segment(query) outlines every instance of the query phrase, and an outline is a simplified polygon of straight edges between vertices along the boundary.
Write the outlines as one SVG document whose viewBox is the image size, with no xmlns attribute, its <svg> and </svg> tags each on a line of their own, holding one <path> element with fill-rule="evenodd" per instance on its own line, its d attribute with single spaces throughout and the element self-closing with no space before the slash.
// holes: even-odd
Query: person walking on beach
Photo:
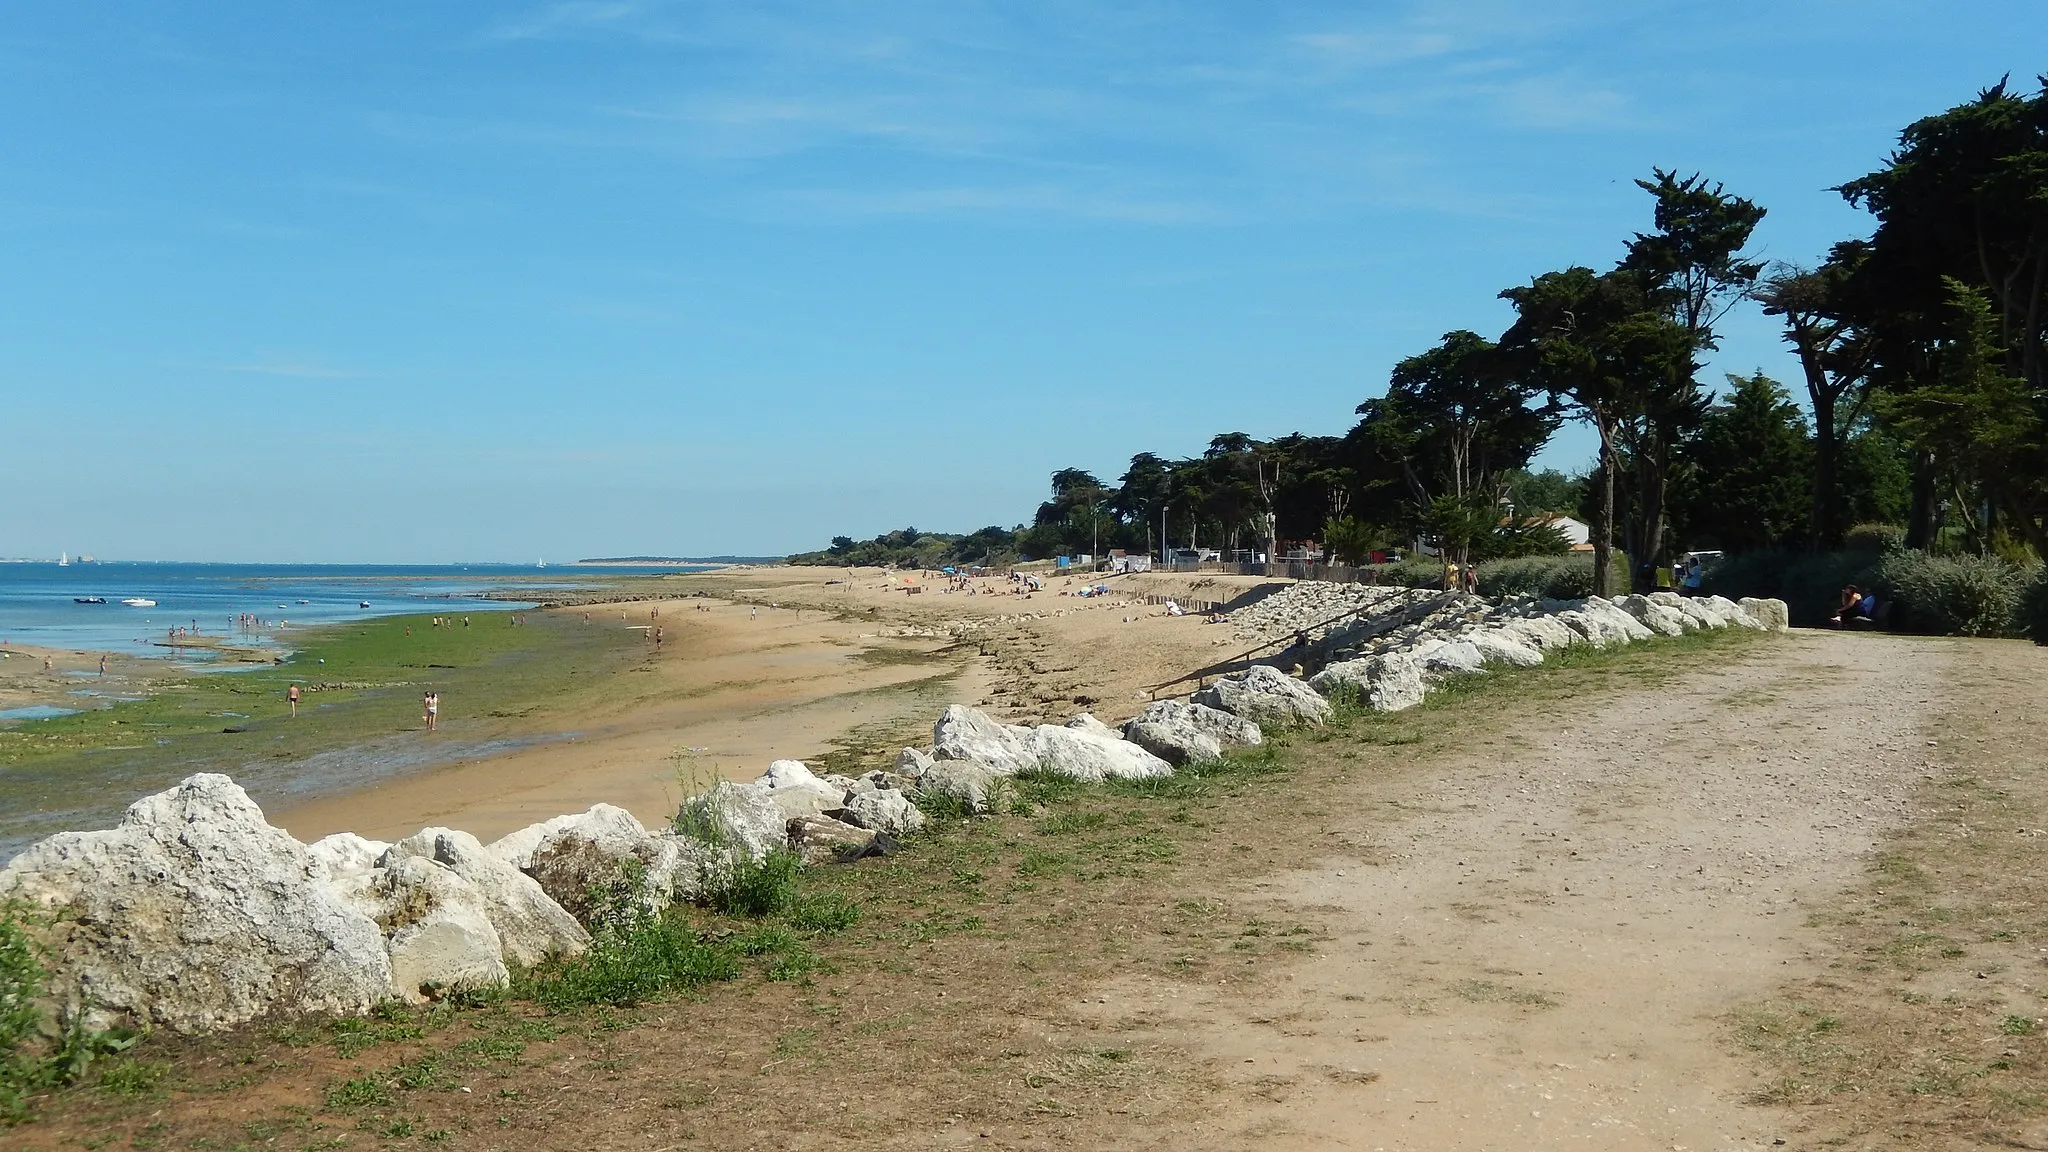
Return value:
<svg viewBox="0 0 2048 1152">
<path fill-rule="evenodd" d="M 437 692 L 429 691 L 423 695 L 424 718 L 428 732 L 437 730 L 438 709 L 439 701 Z"/>
<path fill-rule="evenodd" d="M 287 694 L 290 710 L 290 715 L 295 718 L 301 695 L 301 688 L 295 683 L 289 686 Z"/>
<path fill-rule="evenodd" d="M 108 656 L 103 653 L 99 660 L 98 675 L 103 680 L 108 670 Z"/>
</svg>

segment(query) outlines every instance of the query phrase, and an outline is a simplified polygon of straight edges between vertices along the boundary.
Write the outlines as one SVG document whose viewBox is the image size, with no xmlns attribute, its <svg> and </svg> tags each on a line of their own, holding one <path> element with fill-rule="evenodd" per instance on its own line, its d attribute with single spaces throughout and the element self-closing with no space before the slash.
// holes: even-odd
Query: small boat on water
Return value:
<svg viewBox="0 0 2048 1152">
<path fill-rule="evenodd" d="M 364 608 L 366 609 L 371 607 L 371 603 L 367 600 L 359 601 L 359 608 Z"/>
<path fill-rule="evenodd" d="M 77 604 L 88 605 L 103 605 L 107 603 L 106 597 L 100 596 L 93 596 L 91 597 L 74 597 L 73 602 Z"/>
<path fill-rule="evenodd" d="M 309 599 L 300 598 L 296 602 L 301 605 L 307 605 L 311 603 Z"/>
<path fill-rule="evenodd" d="M 126 606 L 142 608 L 149 608 L 157 606 L 157 602 L 151 599 L 136 597 L 122 599 L 121 603 Z"/>
</svg>

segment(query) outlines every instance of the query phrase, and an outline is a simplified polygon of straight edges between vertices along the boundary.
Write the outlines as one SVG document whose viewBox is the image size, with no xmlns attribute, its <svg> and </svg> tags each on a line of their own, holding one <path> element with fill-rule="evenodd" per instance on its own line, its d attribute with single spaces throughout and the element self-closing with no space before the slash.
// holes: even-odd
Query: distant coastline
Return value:
<svg viewBox="0 0 2048 1152">
<path fill-rule="evenodd" d="M 721 555 L 717 556 L 689 557 L 638 556 L 586 558 L 573 561 L 574 565 L 641 566 L 664 566 L 681 564 L 702 565 L 759 564 L 779 564 L 785 560 L 785 556 L 751 556 Z"/>
</svg>

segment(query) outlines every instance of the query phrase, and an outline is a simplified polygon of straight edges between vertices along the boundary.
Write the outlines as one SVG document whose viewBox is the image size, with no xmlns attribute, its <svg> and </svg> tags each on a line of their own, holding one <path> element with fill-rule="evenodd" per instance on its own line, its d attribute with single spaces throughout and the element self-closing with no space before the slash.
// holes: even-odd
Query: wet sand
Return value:
<svg viewBox="0 0 2048 1152">
<path fill-rule="evenodd" d="M 659 824 L 672 815 L 692 775 L 699 789 L 718 775 L 752 780 L 775 758 L 819 758 L 848 730 L 901 730 L 909 739 L 931 722 L 945 699 L 978 695 L 979 658 L 939 653 L 945 641 L 884 637 L 875 623 L 841 621 L 824 612 L 753 606 L 692 598 L 552 610 L 573 615 L 589 612 L 593 627 L 665 629 L 664 644 L 645 668 L 618 673 L 603 702 L 573 717 L 553 716 L 530 730 L 531 742 L 497 754 L 474 755 L 349 792 L 276 807 L 266 815 L 303 841 L 345 830 L 380 839 L 397 838 L 432 824 L 460 828 L 487 841 L 527 824 L 603 802 L 624 807 L 645 823 Z M 445 700 L 442 731 L 418 740 L 460 740 L 460 700 Z"/>
</svg>

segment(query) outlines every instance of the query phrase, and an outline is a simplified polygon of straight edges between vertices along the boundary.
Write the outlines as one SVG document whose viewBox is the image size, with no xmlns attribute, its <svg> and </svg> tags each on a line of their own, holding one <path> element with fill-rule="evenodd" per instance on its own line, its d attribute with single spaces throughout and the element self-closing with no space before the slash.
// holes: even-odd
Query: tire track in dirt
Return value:
<svg viewBox="0 0 2048 1152">
<path fill-rule="evenodd" d="M 1278 976 L 1200 983 L 1130 976 L 1090 991 L 1079 1013 L 1134 1043 L 1165 1043 L 1211 1061 L 1227 1089 L 1211 1108 L 1174 1131 L 1136 1135 L 1133 1146 L 1403 1149 L 1719 1149 L 1771 1147 L 1786 1125 L 1784 1113 L 1744 1102 L 1756 1074 L 1728 1045 L 1722 1015 L 1818 964 L 1804 913 L 1856 879 L 1882 837 L 1905 822 L 1928 755 L 1923 728 L 1943 707 L 1948 644 L 1804 632 L 1737 662 L 1649 689 L 1602 699 L 1578 715 L 1529 715 L 1511 753 L 1466 756 L 1426 775 L 1333 788 L 1329 800 L 1355 814 L 1339 822 L 1345 839 L 1365 849 L 1243 884 L 1229 894 L 1251 916 L 1320 927 L 1320 952 Z"/>
</svg>

